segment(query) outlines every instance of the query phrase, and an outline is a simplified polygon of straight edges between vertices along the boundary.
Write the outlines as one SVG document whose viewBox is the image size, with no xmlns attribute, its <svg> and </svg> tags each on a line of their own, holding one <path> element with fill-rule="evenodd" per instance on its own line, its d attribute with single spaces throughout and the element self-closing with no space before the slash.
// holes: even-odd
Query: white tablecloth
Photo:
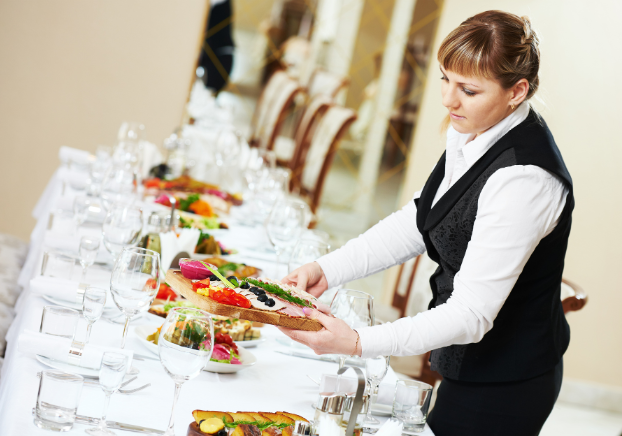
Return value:
<svg viewBox="0 0 622 436">
<path fill-rule="evenodd" d="M 311 406 L 317 397 L 318 387 L 306 375 L 319 379 L 323 373 L 336 374 L 337 364 L 286 356 L 275 352 L 279 349 L 288 350 L 275 339 L 283 335 L 274 326 L 264 326 L 261 334 L 268 340 L 255 348 L 248 349 L 257 357 L 257 365 L 234 374 L 219 374 L 203 372 L 196 378 L 184 384 L 175 413 L 175 429 L 177 435 L 185 435 L 189 423 L 193 421 L 191 413 L 194 409 L 232 411 L 288 411 L 312 419 L 314 412 Z M 40 271 L 40 260 L 50 212 L 55 210 L 58 198 L 63 194 L 57 172 L 46 189 L 34 212 L 38 222 L 32 234 L 29 256 L 20 277 L 20 284 L 25 288 L 16 306 L 17 315 L 7 337 L 8 344 L 0 381 L 0 435 L 8 436 L 51 434 L 34 426 L 31 411 L 35 405 L 39 380 L 36 373 L 47 368 L 33 357 L 17 351 L 17 338 L 24 329 L 38 330 L 43 306 L 49 303 L 40 296 L 31 295 L 28 286 L 29 280 Z M 135 361 L 133 365 L 140 370 L 139 378 L 126 388 L 132 388 L 150 382 L 152 387 L 131 395 L 114 394 L 110 403 L 107 419 L 164 430 L 168 423 L 172 404 L 174 384 L 157 360 Z M 225 238 L 225 243 L 233 247 L 237 244 L 246 244 L 243 248 L 252 248 L 268 242 L 262 228 L 245 228 L 232 224 L 230 236 Z M 124 326 L 100 320 L 93 327 L 91 341 L 96 344 L 118 347 Z M 104 395 L 100 388 L 85 386 L 77 413 L 99 418 L 102 411 Z M 261 255 L 257 258 L 240 256 L 236 259 L 263 268 L 266 274 L 272 276 L 276 273 L 274 264 Z M 144 355 L 150 355 L 130 329 L 126 347 Z M 107 272 L 93 266 L 86 281 L 105 281 Z M 157 328 L 163 321 L 149 314 L 131 325 L 150 324 Z M 84 434 L 85 426 L 76 424 L 70 434 Z M 390 370 L 384 383 L 394 383 L 397 376 Z M 84 335 L 85 323 L 81 321 L 77 338 Z M 286 265 L 281 265 L 280 276 L 286 274 Z M 429 436 L 433 433 L 427 428 L 423 435 Z M 83 232 L 94 231 L 87 225 Z M 73 194 L 65 189 L 64 196 Z M 131 434 L 116 430 L 120 434 Z"/>
</svg>

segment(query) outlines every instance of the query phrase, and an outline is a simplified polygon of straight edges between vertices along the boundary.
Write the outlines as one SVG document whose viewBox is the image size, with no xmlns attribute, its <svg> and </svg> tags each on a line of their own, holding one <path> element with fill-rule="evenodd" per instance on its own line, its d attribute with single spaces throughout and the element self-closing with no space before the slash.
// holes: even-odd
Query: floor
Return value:
<svg viewBox="0 0 622 436">
<path fill-rule="evenodd" d="M 578 406 L 570 404 L 558 402 L 554 408 L 541 433 L 540 436 L 622 436 L 622 413 L 616 413 Z"/>
</svg>

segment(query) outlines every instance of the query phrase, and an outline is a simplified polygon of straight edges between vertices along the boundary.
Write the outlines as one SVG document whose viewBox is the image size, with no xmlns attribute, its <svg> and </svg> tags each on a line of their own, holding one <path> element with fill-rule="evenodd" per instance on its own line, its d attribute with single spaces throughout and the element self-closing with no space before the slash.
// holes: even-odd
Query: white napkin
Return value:
<svg viewBox="0 0 622 436">
<path fill-rule="evenodd" d="M 403 424 L 399 421 L 394 419 L 390 419 L 377 431 L 376 436 L 401 436 L 403 428 Z"/>
<path fill-rule="evenodd" d="M 79 254 L 80 236 L 68 235 L 61 232 L 51 231 L 47 231 L 44 237 L 44 243 L 45 247 L 69 252 Z M 98 262 L 112 263 L 112 256 L 106 249 L 103 240 L 101 240 L 96 260 Z"/>
<path fill-rule="evenodd" d="M 160 233 L 161 253 L 161 268 L 164 272 L 168 270 L 174 257 L 180 252 L 185 251 L 189 254 L 194 253 L 197 244 L 201 233 L 201 231 L 197 229 L 182 229 L 178 238 L 174 232 Z"/>
<path fill-rule="evenodd" d="M 71 339 L 58 337 L 28 330 L 26 330 L 18 337 L 18 348 L 20 352 L 37 354 L 52 359 L 71 364 L 75 364 L 75 360 L 69 356 L 69 351 L 72 343 Z M 80 360 L 79 366 L 86 368 L 96 369 L 100 368 L 104 352 L 110 351 L 127 355 L 129 359 L 127 368 L 130 369 L 133 356 L 133 351 L 130 350 L 87 344 L 82 351 L 82 356 Z"/>
<path fill-rule="evenodd" d="M 59 152 L 59 158 L 62 163 L 67 163 L 71 161 L 81 164 L 86 164 L 90 162 L 91 154 L 87 151 L 69 147 L 67 146 L 61 146 Z"/>
<path fill-rule="evenodd" d="M 37 276 L 30 280 L 30 290 L 35 295 L 44 295 L 68 302 L 76 303 L 77 292 L 80 283 L 76 281 L 44 276 Z M 116 307 L 110 293 L 108 293 L 105 306 L 105 309 L 110 309 Z M 100 288 L 107 289 L 109 288 L 109 282 L 101 283 L 93 283 L 93 286 Z"/>
</svg>

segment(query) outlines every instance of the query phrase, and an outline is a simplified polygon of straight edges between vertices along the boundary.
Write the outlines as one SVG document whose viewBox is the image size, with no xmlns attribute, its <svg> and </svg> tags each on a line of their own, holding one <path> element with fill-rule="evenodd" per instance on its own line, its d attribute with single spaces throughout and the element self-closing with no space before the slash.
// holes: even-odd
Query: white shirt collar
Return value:
<svg viewBox="0 0 622 436">
<path fill-rule="evenodd" d="M 482 134 L 468 143 L 466 142 L 474 135 L 470 134 L 461 134 L 451 127 L 449 128 L 447 136 L 448 143 L 450 142 L 457 141 L 458 149 L 461 149 L 466 163 L 470 167 L 486 153 L 497 141 L 513 128 L 523 122 L 528 116 L 530 107 L 527 102 L 523 102 L 512 113 Z"/>
</svg>

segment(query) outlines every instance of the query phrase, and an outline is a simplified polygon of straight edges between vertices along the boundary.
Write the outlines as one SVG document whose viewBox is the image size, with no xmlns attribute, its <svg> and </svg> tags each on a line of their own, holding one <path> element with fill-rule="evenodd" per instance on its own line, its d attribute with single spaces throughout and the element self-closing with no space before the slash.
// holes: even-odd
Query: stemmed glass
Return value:
<svg viewBox="0 0 622 436">
<path fill-rule="evenodd" d="M 276 251 L 276 278 L 279 274 L 280 270 L 280 256 L 283 250 L 295 244 L 299 237 L 303 229 L 304 217 L 304 210 L 300 202 L 295 200 L 284 199 L 276 202 L 265 223 L 267 234 Z"/>
<path fill-rule="evenodd" d="M 210 359 L 213 349 L 213 339 L 214 329 L 211 315 L 199 309 L 181 308 L 172 308 L 169 312 L 165 322 L 161 329 L 158 341 L 159 354 L 161 363 L 167 373 L 175 383 L 174 399 L 168 428 L 164 436 L 174 436 L 174 412 L 182 384 L 186 381 L 197 377 Z"/>
<path fill-rule="evenodd" d="M 365 292 L 347 289 L 341 289 L 335 295 L 331 304 L 331 313 L 336 317 L 342 320 L 353 329 L 363 327 L 375 325 L 375 321 L 373 297 Z M 344 366 L 347 355 L 339 355 L 339 366 L 340 370 Z"/>
<path fill-rule="evenodd" d="M 106 217 L 103 224 L 103 239 L 105 247 L 113 256 L 116 259 L 124 248 L 137 244 L 140 238 L 143 225 L 143 218 L 141 209 L 117 203 L 111 208 Z"/>
<path fill-rule="evenodd" d="M 325 242 L 307 237 L 301 237 L 294 247 L 288 263 L 288 273 L 292 272 L 296 269 L 305 264 L 312 262 L 329 253 L 329 245 Z"/>
<path fill-rule="evenodd" d="M 223 128 L 220 132 L 216 140 L 215 149 L 215 162 L 218 169 L 218 175 L 220 180 L 233 173 L 226 168 L 236 162 L 242 149 L 242 141 L 245 141 L 239 133 L 230 128 Z"/>
<path fill-rule="evenodd" d="M 148 309 L 156 295 L 159 288 L 160 278 L 159 272 L 160 264 L 160 258 L 159 254 L 151 250 L 132 248 L 123 250 L 114 265 L 111 278 L 111 294 L 116 305 L 124 314 L 126 318 L 121 346 L 120 348 L 124 348 L 130 321 L 133 316 Z"/>
<path fill-rule="evenodd" d="M 80 263 L 82 267 L 82 275 L 81 282 L 84 282 L 86 278 L 87 269 L 94 264 L 95 260 L 97 256 L 100 245 L 100 238 L 98 237 L 83 236 L 80 240 L 79 251 L 80 259 Z"/>
<path fill-rule="evenodd" d="M 127 370 L 128 362 L 128 358 L 125 354 L 110 352 L 104 352 L 99 373 L 99 383 L 105 393 L 105 397 L 103 413 L 97 428 L 86 429 L 86 433 L 92 436 L 113 436 L 117 434 L 107 428 L 106 419 L 107 411 L 111 395 L 119 389 Z"/>
<path fill-rule="evenodd" d="M 78 233 L 80 226 L 86 221 L 92 201 L 90 198 L 82 196 L 78 196 L 74 198 L 73 206 L 74 220 L 76 228 L 76 233 Z"/>
<path fill-rule="evenodd" d="M 85 291 L 83 298 L 83 310 L 82 312 L 83 316 L 87 322 L 87 329 L 84 344 L 86 346 L 90 338 L 91 330 L 93 324 L 98 321 L 102 314 L 104 309 L 107 297 L 107 293 L 106 289 L 98 288 L 89 286 Z"/>
<path fill-rule="evenodd" d="M 108 169 L 102 181 L 100 198 L 101 196 L 102 206 L 108 211 L 115 202 L 132 203 L 135 199 L 137 184 L 137 177 L 133 168 L 127 164 L 116 164 Z"/>
<path fill-rule="evenodd" d="M 386 375 L 388 371 L 390 360 L 390 356 L 377 356 L 379 357 L 366 359 L 365 366 L 366 378 L 370 388 L 370 403 L 368 409 L 367 415 L 364 421 L 364 424 L 379 424 L 380 422 L 372 416 L 371 408 L 377 399 L 377 389 L 380 384 Z"/>
</svg>

